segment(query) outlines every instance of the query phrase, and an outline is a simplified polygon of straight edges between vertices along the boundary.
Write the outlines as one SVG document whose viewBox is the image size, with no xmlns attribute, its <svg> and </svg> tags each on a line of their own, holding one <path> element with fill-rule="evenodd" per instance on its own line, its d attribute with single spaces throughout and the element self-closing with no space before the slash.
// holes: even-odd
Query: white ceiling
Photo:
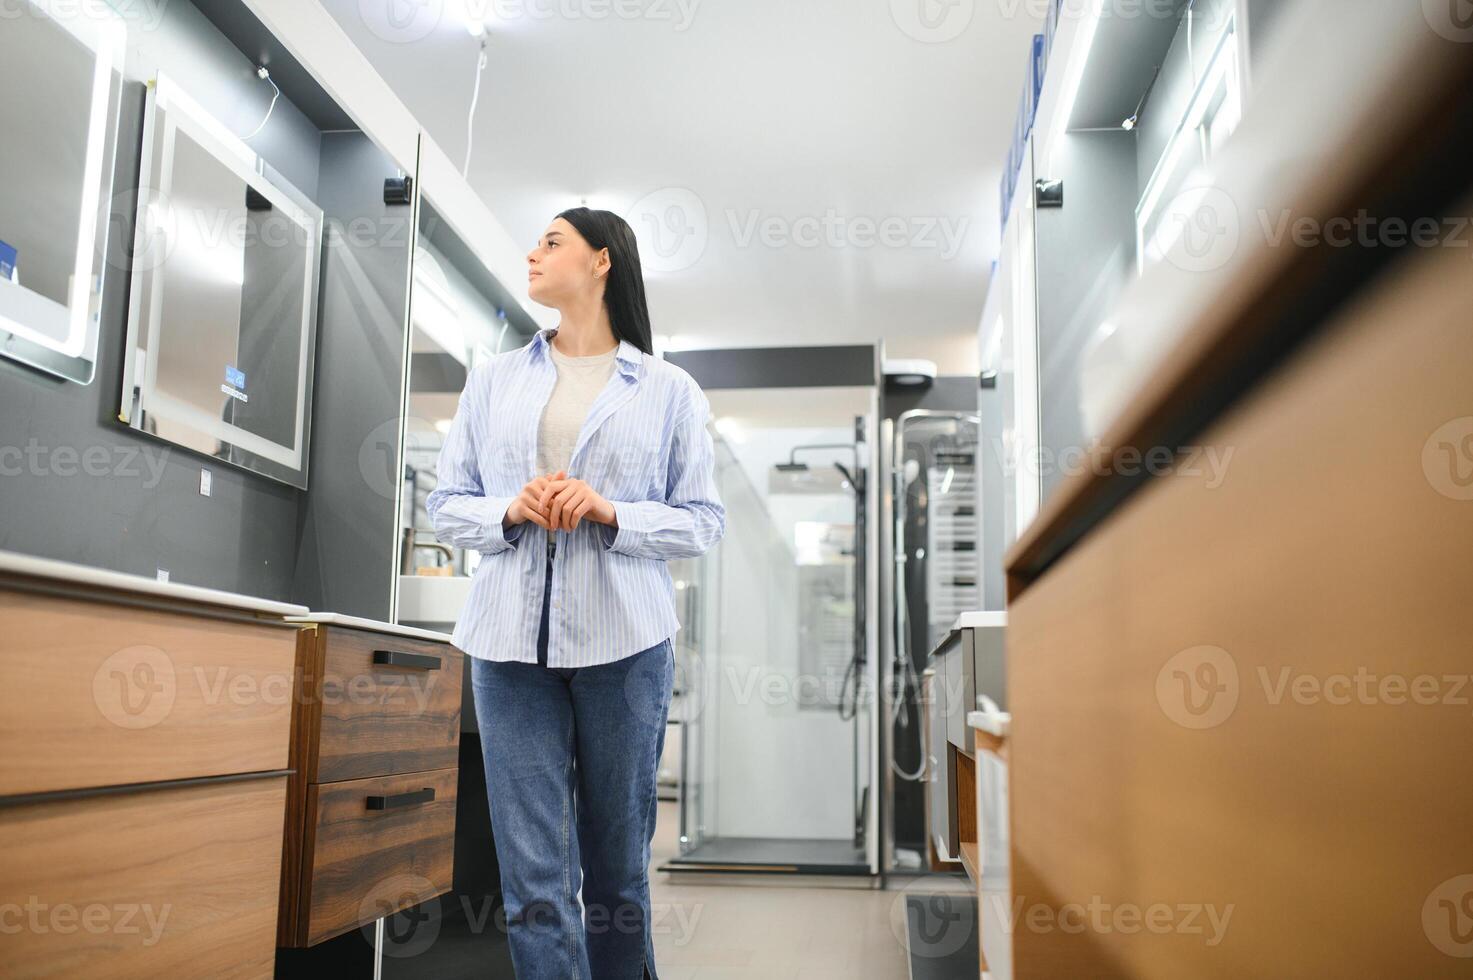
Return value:
<svg viewBox="0 0 1473 980">
<path fill-rule="evenodd" d="M 932 357 L 946 374 L 976 371 L 976 331 L 998 235 L 998 188 L 1042 0 L 321 0 L 442 148 L 461 160 L 478 45 L 463 26 L 464 9 L 492 13 L 488 63 L 478 108 L 470 180 L 508 231 L 529 247 L 556 211 L 581 202 L 622 212 L 640 234 L 654 328 L 682 347 L 856 343 L 884 339 L 890 357 Z M 671 220 L 659 242 L 652 222 Z"/>
</svg>

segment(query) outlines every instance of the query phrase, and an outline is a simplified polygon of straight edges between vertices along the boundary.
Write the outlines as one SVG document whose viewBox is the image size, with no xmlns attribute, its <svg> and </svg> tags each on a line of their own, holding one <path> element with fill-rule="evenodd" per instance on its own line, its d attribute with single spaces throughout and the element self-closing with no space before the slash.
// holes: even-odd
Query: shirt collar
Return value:
<svg viewBox="0 0 1473 980">
<path fill-rule="evenodd" d="M 616 360 L 622 373 L 632 375 L 636 373 L 642 358 L 642 351 L 627 340 L 621 339 L 615 353 Z M 552 337 L 558 332 L 556 327 L 540 329 L 534 336 L 532 343 L 533 347 L 540 353 L 545 354 Z"/>
</svg>

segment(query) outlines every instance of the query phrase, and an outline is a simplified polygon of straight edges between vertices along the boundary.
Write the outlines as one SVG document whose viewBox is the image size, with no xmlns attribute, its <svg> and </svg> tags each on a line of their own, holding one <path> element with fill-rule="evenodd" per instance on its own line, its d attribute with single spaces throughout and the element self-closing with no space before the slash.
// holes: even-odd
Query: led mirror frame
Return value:
<svg viewBox="0 0 1473 980">
<path fill-rule="evenodd" d="M 133 253 L 134 264 L 119 420 L 144 432 L 150 415 L 182 424 L 243 453 L 245 462 L 205 453 L 206 457 L 306 489 L 312 389 L 323 238 L 324 216 L 322 210 L 277 173 L 266 176 L 267 165 L 245 142 L 210 115 L 169 78 L 161 74 L 148 88 Z M 160 199 L 167 202 L 171 154 L 176 136 L 180 131 L 283 213 L 307 235 L 305 284 L 299 352 L 294 446 L 285 446 L 249 432 L 172 397 L 156 388 L 162 306 L 156 298 L 162 294 L 170 246 L 165 243 L 165 261 L 154 258 L 162 234 L 167 239 L 169 222 L 158 222 L 149 212 Z M 154 175 L 155 142 L 163 139 L 164 174 Z M 148 342 L 139 377 L 138 337 L 146 335 Z"/>
<path fill-rule="evenodd" d="M 1212 57 L 1191 97 L 1183 116 L 1153 172 L 1136 210 L 1136 270 L 1139 277 L 1149 267 L 1164 259 L 1178 241 L 1183 228 L 1162 223 L 1163 207 L 1169 203 L 1177 216 L 1192 214 L 1205 197 L 1211 185 L 1205 181 L 1205 171 L 1183 172 L 1182 164 L 1187 152 L 1201 137 L 1200 130 L 1216 106 L 1232 105 L 1241 113 L 1243 95 L 1241 59 L 1244 51 L 1234 17 L 1217 39 Z M 1183 177 L 1183 183 L 1168 202 L 1165 191 L 1174 177 Z"/>
<path fill-rule="evenodd" d="M 90 384 L 95 375 L 118 138 L 121 111 L 122 69 L 126 46 L 126 28 L 118 12 L 102 8 L 85 16 L 58 18 L 49 16 L 42 0 L 24 0 L 28 15 L 57 25 L 95 54 L 82 197 L 81 219 L 68 300 L 66 306 L 7 282 L 0 284 L 0 354 L 56 376 L 85 385 Z M 36 330 L 35 321 L 48 318 L 65 326 L 66 341 L 59 344 L 52 334 Z"/>
</svg>

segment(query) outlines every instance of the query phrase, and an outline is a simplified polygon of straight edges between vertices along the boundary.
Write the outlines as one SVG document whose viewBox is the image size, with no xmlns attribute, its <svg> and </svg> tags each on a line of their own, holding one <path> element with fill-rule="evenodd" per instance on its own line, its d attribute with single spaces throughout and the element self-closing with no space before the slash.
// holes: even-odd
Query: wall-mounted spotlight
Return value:
<svg viewBox="0 0 1473 980">
<path fill-rule="evenodd" d="M 883 370 L 886 380 L 902 386 L 913 387 L 928 386 L 933 383 L 937 373 L 937 365 L 933 361 L 921 359 L 897 359 L 884 361 Z"/>
</svg>

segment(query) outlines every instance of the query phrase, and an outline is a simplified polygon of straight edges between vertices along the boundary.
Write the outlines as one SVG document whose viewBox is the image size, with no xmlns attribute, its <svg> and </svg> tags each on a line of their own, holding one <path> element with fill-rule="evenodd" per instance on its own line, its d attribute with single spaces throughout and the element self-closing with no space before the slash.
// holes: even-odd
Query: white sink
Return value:
<svg viewBox="0 0 1473 980">
<path fill-rule="evenodd" d="M 456 622 L 469 594 L 473 579 L 467 576 L 399 576 L 397 620 L 402 623 L 433 624 L 442 628 L 449 627 Z"/>
</svg>

